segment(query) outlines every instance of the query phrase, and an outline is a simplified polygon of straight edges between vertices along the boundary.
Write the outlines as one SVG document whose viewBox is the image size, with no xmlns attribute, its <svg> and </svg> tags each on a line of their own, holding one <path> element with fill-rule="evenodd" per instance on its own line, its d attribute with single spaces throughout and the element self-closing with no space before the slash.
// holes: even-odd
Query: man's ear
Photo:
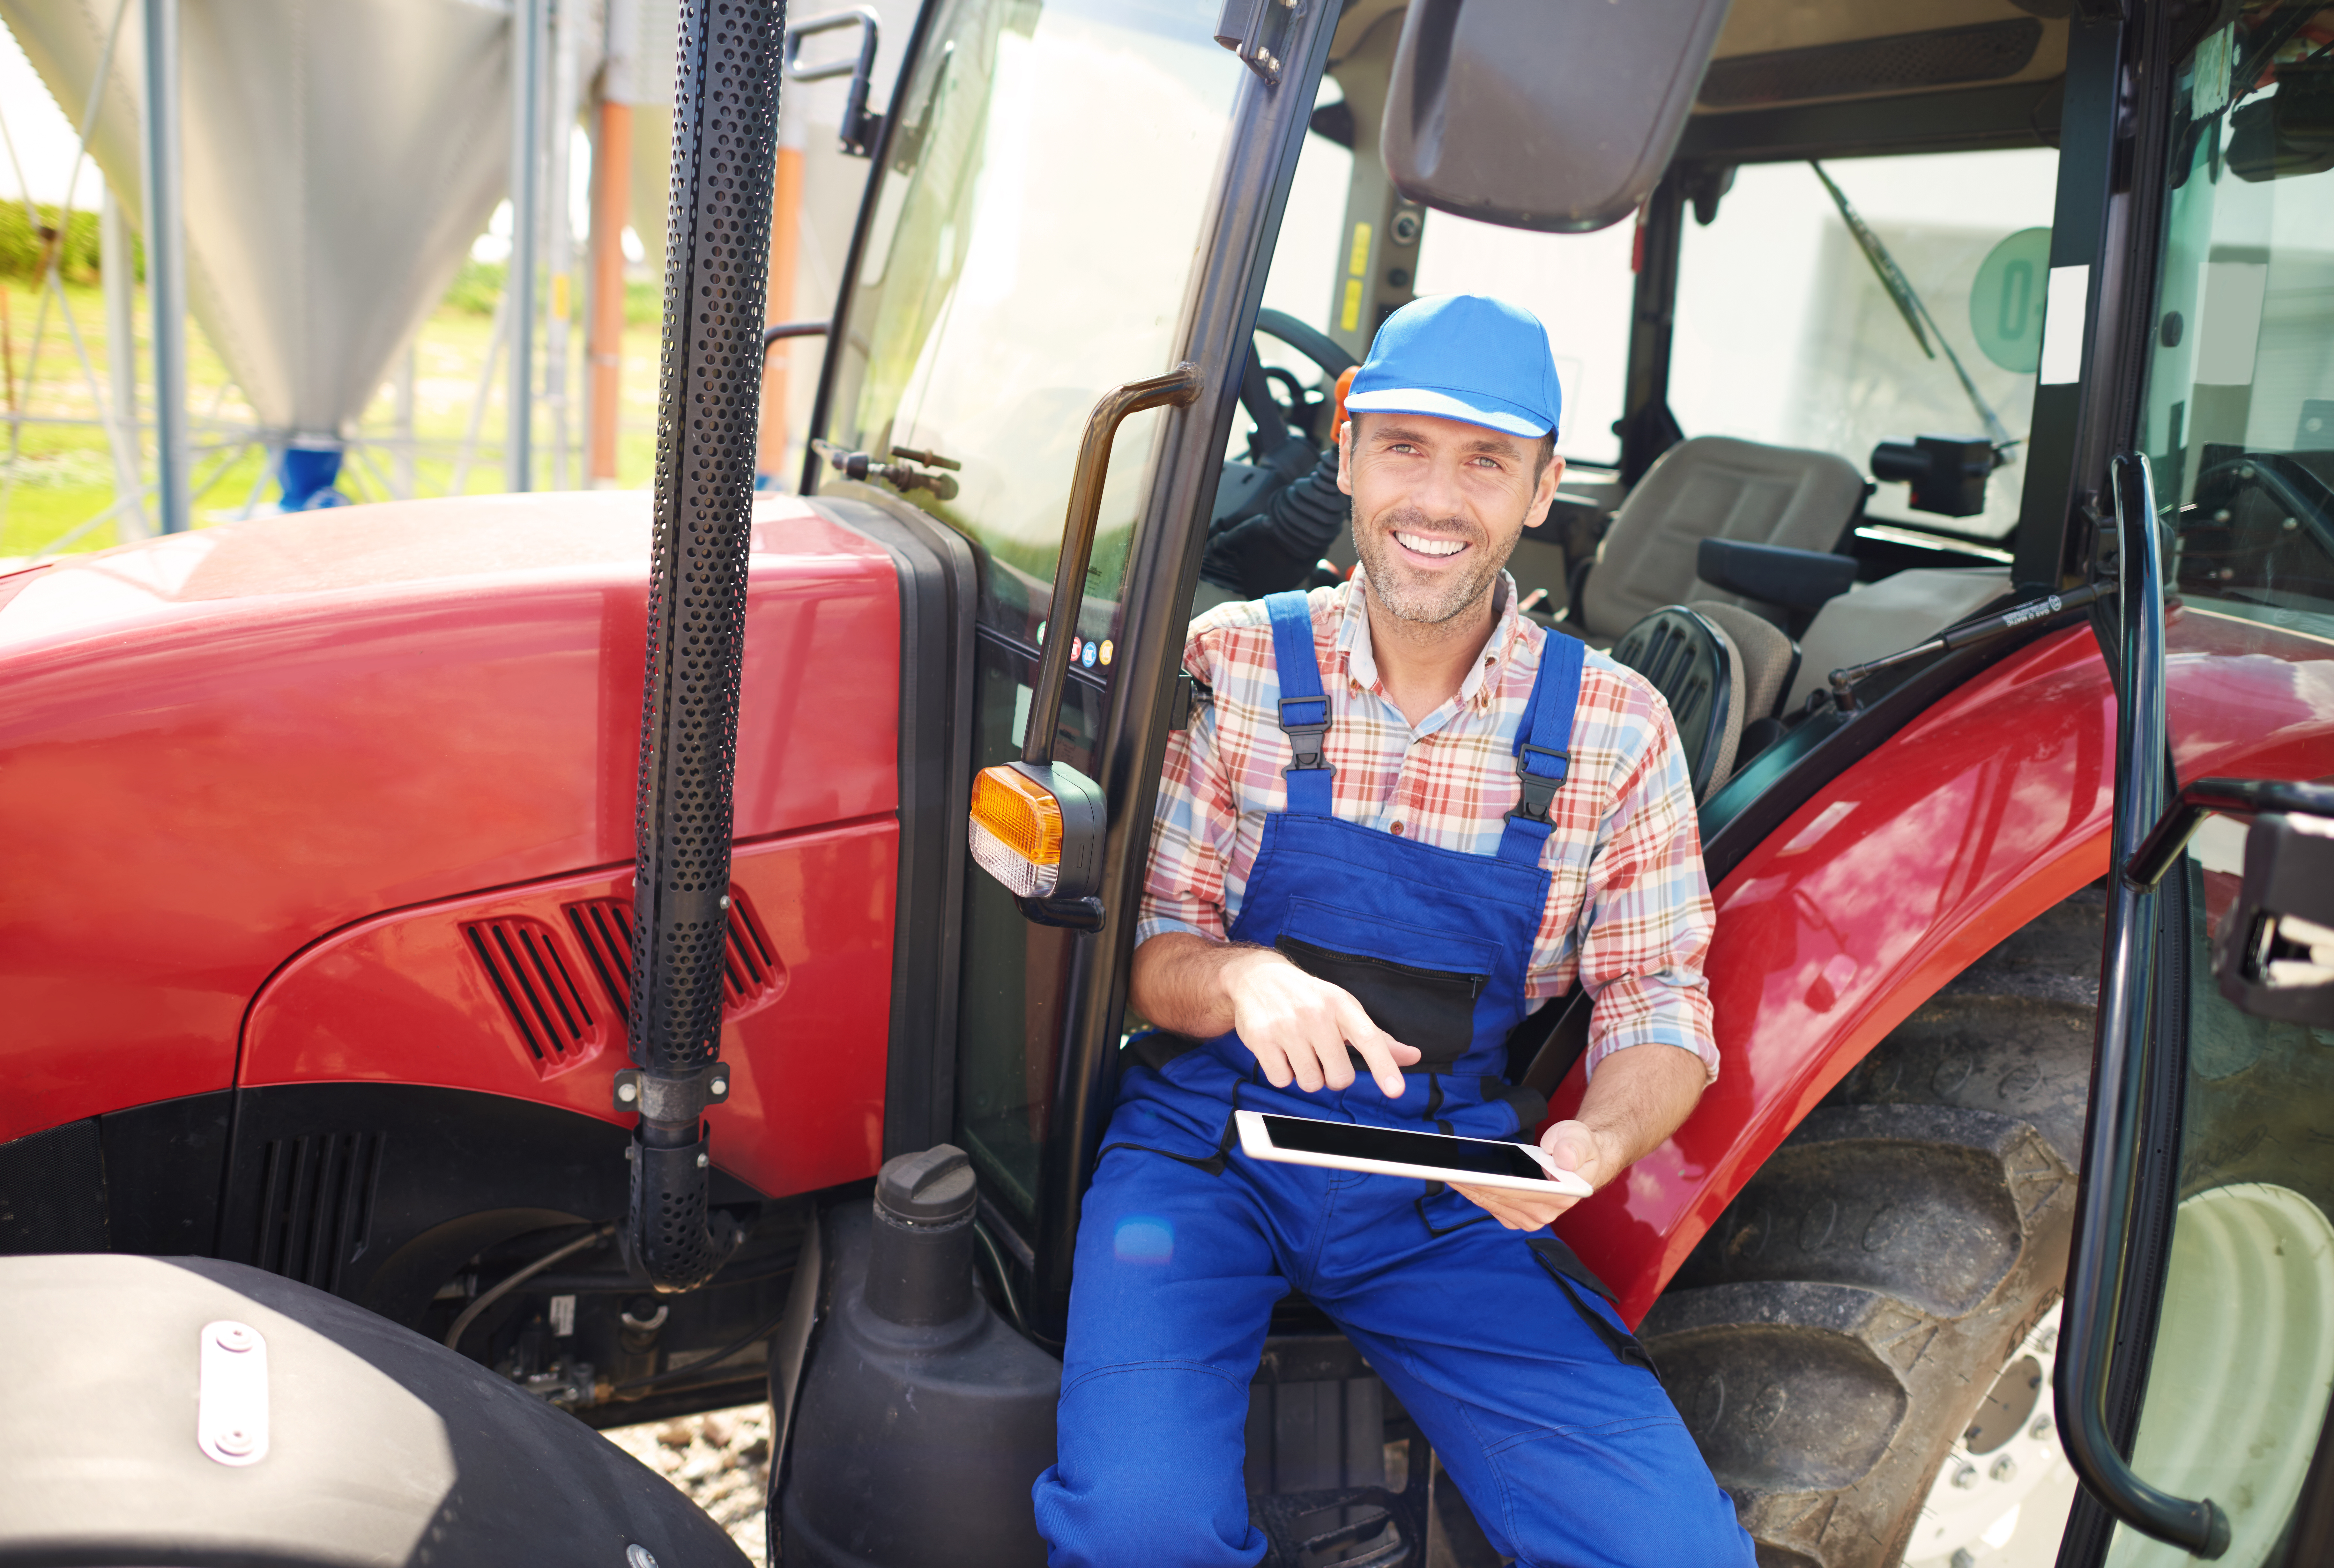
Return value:
<svg viewBox="0 0 2334 1568">
<path fill-rule="evenodd" d="M 1539 526 L 1549 514 L 1565 466 L 1564 458 L 1553 456 L 1540 474 L 1524 524 L 1528 528 Z"/>
<path fill-rule="evenodd" d="M 1339 457 L 1337 485 L 1340 491 L 1349 496 L 1352 495 L 1352 454 L 1357 420 L 1349 418 L 1338 431 L 1337 439 Z"/>
</svg>

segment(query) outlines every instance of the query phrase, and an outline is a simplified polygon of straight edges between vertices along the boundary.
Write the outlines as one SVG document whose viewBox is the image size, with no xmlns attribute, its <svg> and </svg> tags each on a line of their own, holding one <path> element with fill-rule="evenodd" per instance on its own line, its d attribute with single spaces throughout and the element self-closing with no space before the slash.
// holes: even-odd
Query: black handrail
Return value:
<svg viewBox="0 0 2334 1568">
<path fill-rule="evenodd" d="M 2122 1301 L 2130 1283 L 2125 1276 L 2142 1129 L 2146 1121 L 2157 931 L 2156 889 L 2117 877 L 2108 914 L 2081 1205 L 2066 1289 L 2060 1353 L 2054 1370 L 2056 1419 L 2065 1452 L 2085 1486 L 2129 1526 L 2207 1559 L 2220 1558 L 2231 1542 L 2227 1515 L 2210 1501 L 2176 1498 L 2141 1480 L 2117 1448 L 2107 1424 L 2106 1396 Z M 2123 663 L 2117 739 L 2117 782 L 2113 831 L 2115 864 L 2131 864 L 2162 813 L 2168 751 L 2161 567 L 2152 481 L 2145 457 L 2128 450 L 2114 458 L 2109 474 L 2119 549 Z"/>
</svg>

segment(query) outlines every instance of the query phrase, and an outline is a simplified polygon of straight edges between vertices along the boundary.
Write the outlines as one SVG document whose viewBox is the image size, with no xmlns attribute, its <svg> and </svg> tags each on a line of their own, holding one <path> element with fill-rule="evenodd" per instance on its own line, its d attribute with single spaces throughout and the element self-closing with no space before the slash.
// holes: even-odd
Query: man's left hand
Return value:
<svg viewBox="0 0 2334 1568">
<path fill-rule="evenodd" d="M 1709 1073 L 1695 1052 L 1650 1043 L 1614 1051 L 1598 1066 L 1581 1101 L 1578 1119 L 1555 1122 L 1538 1140 L 1560 1168 L 1575 1172 L 1598 1189 L 1673 1133 L 1695 1105 L 1709 1080 Z M 1548 1224 L 1579 1200 L 1568 1195 L 1540 1196 L 1515 1189 L 1456 1185 L 1455 1188 L 1509 1229 L 1530 1230 Z"/>
<path fill-rule="evenodd" d="M 1575 1172 L 1595 1188 L 1601 1188 L 1624 1165 L 1594 1130 L 1577 1120 L 1553 1123 L 1540 1137 L 1539 1146 L 1549 1152 L 1559 1168 Z M 1454 1189 L 1479 1206 L 1508 1229 L 1530 1231 L 1545 1227 L 1580 1200 L 1575 1196 L 1561 1193 L 1545 1197 L 1506 1188 L 1455 1186 Z"/>
</svg>

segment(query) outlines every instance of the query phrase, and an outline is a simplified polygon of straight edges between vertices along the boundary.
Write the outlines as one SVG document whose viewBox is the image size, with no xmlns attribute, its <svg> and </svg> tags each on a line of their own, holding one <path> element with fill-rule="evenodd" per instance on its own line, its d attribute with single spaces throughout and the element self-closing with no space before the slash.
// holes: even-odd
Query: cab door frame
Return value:
<svg viewBox="0 0 2334 1568">
<path fill-rule="evenodd" d="M 1129 563 L 1114 672 L 1095 758 L 1107 806 L 1100 930 L 1076 933 L 1055 996 L 1031 1004 L 1056 1020 L 1058 1074 L 1043 1136 L 1036 1222 L 1023 1236 L 1000 1205 L 983 1203 L 983 1217 L 1030 1275 L 1026 1325 L 1038 1339 L 1059 1342 L 1066 1318 L 1072 1258 L 1082 1200 L 1115 1093 L 1133 936 L 1161 766 L 1178 692 L 1181 656 L 1218 475 L 1271 256 L 1340 7 L 1304 6 L 1293 18 L 1276 81 L 1253 65 L 1244 75 L 1230 111 L 1225 152 L 1177 327 L 1178 357 L 1200 366 L 1204 390 L 1191 407 L 1161 411 L 1166 425 Z M 871 178 L 854 232 L 833 321 L 843 330 L 873 226 L 882 181 Z M 924 7 L 898 70 L 892 108 L 872 154 L 879 175 L 886 161 L 900 105 L 930 37 L 935 7 Z M 809 428 L 814 438 L 827 434 L 841 355 L 827 354 Z M 817 495 L 825 467 L 815 450 L 806 450 L 801 490 Z M 952 1063 L 932 1063 L 935 1078 L 953 1082 Z M 936 1041 L 937 1054 L 954 1053 L 958 1040 Z M 1259 26 L 1280 8 L 1258 6 Z M 1129 379 L 1161 367 L 1128 366 Z"/>
</svg>

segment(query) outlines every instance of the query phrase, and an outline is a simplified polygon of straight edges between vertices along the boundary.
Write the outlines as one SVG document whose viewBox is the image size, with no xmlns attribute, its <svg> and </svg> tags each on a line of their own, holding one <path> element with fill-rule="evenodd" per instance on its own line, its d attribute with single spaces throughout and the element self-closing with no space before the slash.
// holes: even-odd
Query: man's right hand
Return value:
<svg viewBox="0 0 2334 1568">
<path fill-rule="evenodd" d="M 1285 1090 L 1293 1082 L 1304 1091 L 1343 1090 L 1355 1082 L 1349 1044 L 1368 1066 L 1374 1082 L 1389 1099 L 1399 1098 L 1405 1088 L 1400 1067 L 1418 1063 L 1422 1053 L 1377 1028 L 1351 993 L 1304 972 L 1277 951 L 1258 947 L 1231 949 L 1219 972 L 1233 1014 L 1233 1028 L 1259 1062 L 1269 1083 Z"/>
</svg>

